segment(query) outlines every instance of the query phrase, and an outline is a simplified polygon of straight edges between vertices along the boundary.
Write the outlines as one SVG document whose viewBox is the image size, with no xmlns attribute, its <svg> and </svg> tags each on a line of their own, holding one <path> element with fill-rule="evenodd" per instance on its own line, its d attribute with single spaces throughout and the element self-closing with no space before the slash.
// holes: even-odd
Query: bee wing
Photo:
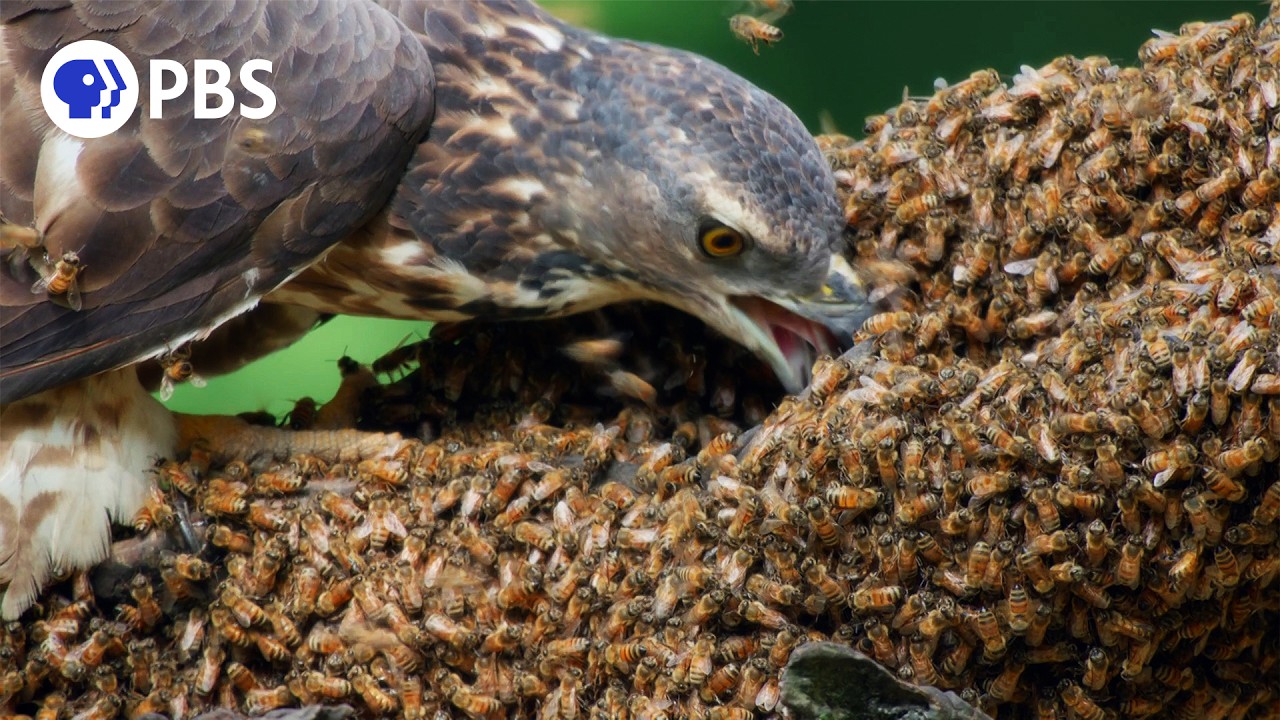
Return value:
<svg viewBox="0 0 1280 720">
<path fill-rule="evenodd" d="M 364 538 L 370 536 L 373 531 L 373 524 L 367 513 L 365 519 L 357 526 L 352 531 L 352 537 L 358 539 Z"/>
<path fill-rule="evenodd" d="M 35 282 L 30 289 L 31 294 L 36 295 L 48 293 L 49 279 L 47 274 Z"/>
<path fill-rule="evenodd" d="M 856 401 L 871 404 L 876 404 L 890 391 L 870 377 L 864 375 L 858 379 L 862 387 L 853 390 L 848 393 L 848 397 Z"/>
<path fill-rule="evenodd" d="M 1274 108 L 1280 101 L 1280 85 L 1272 81 L 1258 81 L 1258 87 L 1268 108 Z"/>
<path fill-rule="evenodd" d="M 1046 462 L 1055 463 L 1059 460 L 1059 450 L 1056 442 L 1048 427 L 1043 423 L 1037 423 L 1032 432 L 1036 450 Z"/>
<path fill-rule="evenodd" d="M 174 384 L 171 378 L 166 375 L 162 376 L 159 393 L 161 401 L 167 401 L 171 399 L 174 393 Z"/>
<path fill-rule="evenodd" d="M 457 588 L 478 587 L 486 582 L 485 578 L 454 566 L 450 566 L 443 569 L 433 583 L 423 583 L 433 587 L 444 588 Z"/>
<path fill-rule="evenodd" d="M 1030 258 L 1026 259 L 1011 261 L 1005 264 L 1004 269 L 1006 273 L 1023 276 L 1031 274 L 1034 270 L 1037 262 L 1037 258 Z"/>
<path fill-rule="evenodd" d="M 1202 135 L 1207 134 L 1207 127 L 1202 123 L 1190 120 L 1184 120 L 1182 123 L 1187 130 L 1194 134 L 1198 134 Z"/>
<path fill-rule="evenodd" d="M 204 388 L 207 384 L 206 379 L 197 374 L 193 374 L 188 378 L 188 382 L 193 386 L 199 388 Z"/>
<path fill-rule="evenodd" d="M 69 285 L 67 291 L 63 297 L 65 302 L 65 306 L 77 312 L 82 309 L 82 302 L 80 290 L 76 281 L 72 280 Z"/>
<path fill-rule="evenodd" d="M 392 534 L 402 538 L 408 536 L 408 531 L 397 514 L 392 512 L 382 514 L 382 521 L 387 530 Z"/>
</svg>

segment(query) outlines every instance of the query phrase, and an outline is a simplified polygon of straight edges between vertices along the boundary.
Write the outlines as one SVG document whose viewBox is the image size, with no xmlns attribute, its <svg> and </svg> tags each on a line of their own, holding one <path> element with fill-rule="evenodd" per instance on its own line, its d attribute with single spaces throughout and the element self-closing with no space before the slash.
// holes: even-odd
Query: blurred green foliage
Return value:
<svg viewBox="0 0 1280 720">
<path fill-rule="evenodd" d="M 783 41 L 772 47 L 761 47 L 759 55 L 728 31 L 728 18 L 736 13 L 757 11 L 749 2 L 698 0 L 545 0 L 546 7 L 564 19 L 614 35 L 692 50 L 718 61 L 782 99 L 817 133 L 824 111 L 842 132 L 860 136 L 864 118 L 900 102 L 903 94 L 929 95 L 938 76 L 954 82 L 979 69 L 993 67 L 1008 79 L 1022 63 L 1037 67 L 1062 54 L 1108 56 L 1115 64 L 1136 64 L 1137 49 L 1154 27 L 1175 32 L 1185 21 L 1223 19 L 1241 11 L 1264 17 L 1266 5 L 1252 1 L 1138 2 L 1109 0 L 1061 2 L 924 1 L 906 2 L 797 2 L 793 12 L 775 23 L 786 33 Z M 345 354 L 367 363 L 409 336 L 425 336 L 430 324 L 360 318 L 336 318 L 292 347 L 227 376 L 210 380 L 207 388 L 180 387 L 168 405 L 187 412 L 235 412 L 263 409 L 282 415 L 296 398 L 307 394 L 324 401 L 336 388 L 339 378 L 335 360 Z"/>
</svg>

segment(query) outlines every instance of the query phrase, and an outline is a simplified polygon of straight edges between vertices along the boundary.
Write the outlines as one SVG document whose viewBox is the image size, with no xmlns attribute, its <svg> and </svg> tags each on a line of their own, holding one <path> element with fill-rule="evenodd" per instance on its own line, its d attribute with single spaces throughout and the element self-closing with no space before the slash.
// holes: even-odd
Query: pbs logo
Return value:
<svg viewBox="0 0 1280 720">
<path fill-rule="evenodd" d="M 70 135 L 87 139 L 103 137 L 120 129 L 138 107 L 140 83 L 136 71 L 124 53 L 108 43 L 82 39 L 57 51 L 46 66 L 41 79 L 41 99 L 47 114 L 56 125 Z M 236 95 L 229 87 L 232 69 L 219 59 L 197 59 L 192 60 L 193 118 L 198 119 L 220 119 L 231 113 L 236 106 Z M 179 99 L 188 89 L 188 74 L 184 65 L 171 59 L 154 58 L 149 60 L 149 118 L 161 120 L 165 102 Z M 256 106 L 239 103 L 239 115 L 252 120 L 262 119 L 271 115 L 277 106 L 274 91 L 253 75 L 259 72 L 270 75 L 273 63 L 263 59 L 250 59 L 239 67 L 239 85 L 247 95 L 256 96 L 260 102 Z"/>
<path fill-rule="evenodd" d="M 56 125 L 68 134 L 82 138 L 99 138 L 114 132 L 124 125 L 138 105 L 139 84 L 136 72 L 124 53 L 107 43 L 93 40 L 80 40 L 57 51 L 45 68 L 41 80 L 41 99 L 47 114 Z"/>
</svg>

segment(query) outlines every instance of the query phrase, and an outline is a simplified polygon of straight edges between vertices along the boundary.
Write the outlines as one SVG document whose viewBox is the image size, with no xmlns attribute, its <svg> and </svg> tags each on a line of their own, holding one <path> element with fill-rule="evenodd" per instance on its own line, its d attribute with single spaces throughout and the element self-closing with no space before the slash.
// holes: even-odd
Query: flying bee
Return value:
<svg viewBox="0 0 1280 720">
<path fill-rule="evenodd" d="M 405 345 L 406 341 L 411 337 L 412 333 L 407 335 L 394 347 L 373 361 L 370 365 L 371 371 L 376 375 L 390 375 L 402 373 L 412 364 L 417 361 L 420 345 L 416 343 Z"/>
<path fill-rule="evenodd" d="M 562 347 L 561 351 L 572 360 L 588 365 L 608 365 L 619 357 L 624 349 L 624 344 L 620 338 L 593 338 L 572 342 Z"/>
<path fill-rule="evenodd" d="M 758 43 L 763 43 L 767 46 L 779 41 L 784 37 L 782 31 L 776 27 L 756 18 L 743 14 L 738 14 L 730 18 L 729 25 L 731 30 L 737 37 L 751 45 L 754 52 L 758 55 Z"/>
<path fill-rule="evenodd" d="M 50 262 L 47 254 L 39 269 L 42 277 L 31 286 L 31 293 L 35 295 L 47 294 L 57 303 L 78 312 L 82 307 L 82 302 L 79 285 L 79 277 L 84 269 L 78 254 L 73 251 L 66 251 L 57 262 Z"/>
<path fill-rule="evenodd" d="M 162 400 L 166 401 L 172 398 L 176 384 L 188 382 L 193 386 L 199 388 L 203 387 L 207 384 L 204 378 L 194 372 L 194 367 L 190 360 L 190 351 L 175 351 L 161 356 L 160 362 L 163 367 L 160 390 L 160 396 Z"/>
</svg>

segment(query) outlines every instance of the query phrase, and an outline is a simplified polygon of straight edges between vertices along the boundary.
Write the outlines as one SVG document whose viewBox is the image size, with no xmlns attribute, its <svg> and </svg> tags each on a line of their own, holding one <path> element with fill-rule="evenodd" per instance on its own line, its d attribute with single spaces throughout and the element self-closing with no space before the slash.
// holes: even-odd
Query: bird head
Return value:
<svg viewBox="0 0 1280 720">
<path fill-rule="evenodd" d="M 612 41 L 610 53 L 590 48 L 600 67 L 582 71 L 594 84 L 583 83 L 585 124 L 605 131 L 595 134 L 596 148 L 557 179 L 569 192 L 554 192 L 546 222 L 579 253 L 611 271 L 600 282 L 618 285 L 641 297 L 664 302 L 696 316 L 767 361 L 789 391 L 804 385 L 815 354 L 838 351 L 866 317 L 868 304 L 856 276 L 838 253 L 845 224 L 830 168 L 798 117 L 778 100 L 720 65 L 695 55 L 654 46 Z"/>
<path fill-rule="evenodd" d="M 375 252 L 350 244 L 337 248 L 319 268 L 330 277 L 308 284 L 320 289 L 355 285 L 370 288 L 367 313 L 443 319 L 553 317 L 629 300 L 656 300 L 690 313 L 767 361 L 790 391 L 803 387 L 814 357 L 845 345 L 867 314 L 868 303 L 853 272 L 837 253 L 844 223 L 831 170 L 800 120 L 781 102 L 719 64 L 688 52 L 605 37 L 565 25 L 524 2 L 446 4 L 423 15 L 401 13 L 426 41 L 437 79 L 436 118 L 394 196 L 387 235 L 372 242 Z M 324 310 L 363 312 L 348 296 L 345 304 L 324 304 Z M 360 282 L 335 281 L 343 266 Z M 286 300 L 301 301 L 300 293 L 289 290 Z"/>
</svg>

